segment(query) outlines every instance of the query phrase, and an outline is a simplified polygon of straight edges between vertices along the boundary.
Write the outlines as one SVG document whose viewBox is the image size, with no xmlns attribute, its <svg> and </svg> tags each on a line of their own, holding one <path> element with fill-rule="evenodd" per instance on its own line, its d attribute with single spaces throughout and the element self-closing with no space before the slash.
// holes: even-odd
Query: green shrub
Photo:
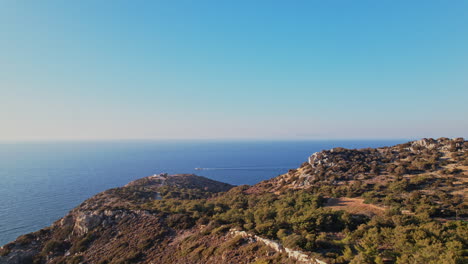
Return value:
<svg viewBox="0 0 468 264">
<path fill-rule="evenodd" d="M 152 247 L 153 245 L 153 240 L 150 238 L 145 238 L 147 239 L 140 240 L 137 245 L 138 249 L 142 250 L 146 250 Z"/>
<path fill-rule="evenodd" d="M 238 235 L 236 236 L 225 243 L 223 246 L 226 249 L 232 249 L 236 248 L 245 242 L 242 236 Z"/>
<path fill-rule="evenodd" d="M 37 238 L 32 234 L 26 234 L 24 235 L 23 235 L 17 238 L 16 242 L 17 242 L 21 245 L 25 245 L 29 244 L 35 239 Z"/>
<path fill-rule="evenodd" d="M 82 262 L 84 258 L 82 257 L 84 256 L 75 256 L 71 257 L 70 259 L 68 259 L 66 263 L 69 264 L 78 264 Z"/>
<path fill-rule="evenodd" d="M 12 251 L 8 248 L 2 247 L 4 248 L 0 248 L 0 256 L 6 256 Z"/>
<path fill-rule="evenodd" d="M 192 227 L 195 223 L 194 219 L 191 217 L 185 214 L 172 214 L 167 217 L 166 222 L 169 227 L 172 227 L 178 229 L 187 229 Z"/>
<path fill-rule="evenodd" d="M 284 246 L 290 248 L 302 248 L 307 242 L 305 238 L 305 237 L 302 236 L 297 234 L 292 234 L 283 238 L 282 241 Z"/>
<path fill-rule="evenodd" d="M 89 246 L 91 242 L 95 239 L 95 237 L 94 233 L 88 233 L 85 237 L 74 244 L 70 250 L 71 253 L 74 254 L 76 253 L 85 251 Z"/>
<path fill-rule="evenodd" d="M 63 252 L 66 248 L 65 244 L 63 241 L 53 240 L 49 240 L 45 245 L 43 248 L 42 253 L 46 255 L 52 252 L 52 253 Z"/>
</svg>

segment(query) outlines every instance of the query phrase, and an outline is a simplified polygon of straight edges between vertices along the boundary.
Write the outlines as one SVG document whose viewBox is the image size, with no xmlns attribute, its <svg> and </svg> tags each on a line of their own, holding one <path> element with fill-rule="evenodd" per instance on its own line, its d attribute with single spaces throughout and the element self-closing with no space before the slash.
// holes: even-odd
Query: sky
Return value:
<svg viewBox="0 0 468 264">
<path fill-rule="evenodd" d="M 35 1 L 0 1 L 0 141 L 151 139 L 259 139 L 276 140 L 412 138 L 433 137 L 468 137 L 468 1 L 331 0 L 313 1 L 238 0 L 110 1 Z"/>
</svg>

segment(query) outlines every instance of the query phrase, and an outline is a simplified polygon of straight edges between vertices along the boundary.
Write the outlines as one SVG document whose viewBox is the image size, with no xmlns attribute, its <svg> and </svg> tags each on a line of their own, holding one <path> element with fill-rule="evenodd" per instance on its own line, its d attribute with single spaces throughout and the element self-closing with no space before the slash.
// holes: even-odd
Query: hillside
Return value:
<svg viewBox="0 0 468 264">
<path fill-rule="evenodd" d="M 233 186 L 194 175 L 153 175 L 130 183 L 123 187 L 108 190 L 88 199 L 50 227 L 20 237 L 0 249 L 0 263 L 309 263 L 468 263 L 467 189 L 468 173 L 468 142 L 461 138 L 455 139 L 441 138 L 414 141 L 399 145 L 374 149 L 352 149 L 336 148 L 315 153 L 297 169 L 253 186 Z"/>
<path fill-rule="evenodd" d="M 355 150 L 336 148 L 315 153 L 297 169 L 291 170 L 286 174 L 258 184 L 250 188 L 248 193 L 269 192 L 279 192 L 292 189 L 296 190 L 303 189 L 328 197 L 360 197 L 369 203 L 410 213 L 426 213 L 433 217 L 461 217 L 466 214 L 464 203 L 467 197 L 468 169 L 468 142 L 461 138 L 455 139 L 442 138 L 438 139 L 424 139 L 390 147 L 361 149 Z"/>
</svg>

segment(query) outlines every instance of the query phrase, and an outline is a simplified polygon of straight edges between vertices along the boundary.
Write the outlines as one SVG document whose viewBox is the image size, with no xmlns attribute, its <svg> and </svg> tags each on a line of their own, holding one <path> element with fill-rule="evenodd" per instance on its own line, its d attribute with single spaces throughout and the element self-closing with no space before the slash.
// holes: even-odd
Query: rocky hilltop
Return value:
<svg viewBox="0 0 468 264">
<path fill-rule="evenodd" d="M 371 149 L 354 149 L 336 148 L 315 153 L 297 169 L 253 186 L 233 186 L 191 174 L 170 175 L 158 174 L 134 181 L 123 187 L 108 190 L 88 199 L 50 227 L 20 237 L 0 248 L 0 263 L 245 263 L 468 263 L 468 230 L 467 217 L 468 142 L 461 138 L 454 139 L 440 138 L 414 141 L 394 146 Z"/>
</svg>

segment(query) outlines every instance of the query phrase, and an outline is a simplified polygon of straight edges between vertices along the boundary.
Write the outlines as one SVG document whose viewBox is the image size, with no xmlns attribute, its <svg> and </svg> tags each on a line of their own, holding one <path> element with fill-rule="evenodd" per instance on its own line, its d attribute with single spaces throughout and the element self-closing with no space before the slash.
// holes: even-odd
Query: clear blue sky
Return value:
<svg viewBox="0 0 468 264">
<path fill-rule="evenodd" d="M 18 1 L 0 1 L 0 141 L 74 139 L 234 139 L 412 138 L 468 136 L 468 1 L 374 1 L 324 1 L 90 1 Z"/>
</svg>

